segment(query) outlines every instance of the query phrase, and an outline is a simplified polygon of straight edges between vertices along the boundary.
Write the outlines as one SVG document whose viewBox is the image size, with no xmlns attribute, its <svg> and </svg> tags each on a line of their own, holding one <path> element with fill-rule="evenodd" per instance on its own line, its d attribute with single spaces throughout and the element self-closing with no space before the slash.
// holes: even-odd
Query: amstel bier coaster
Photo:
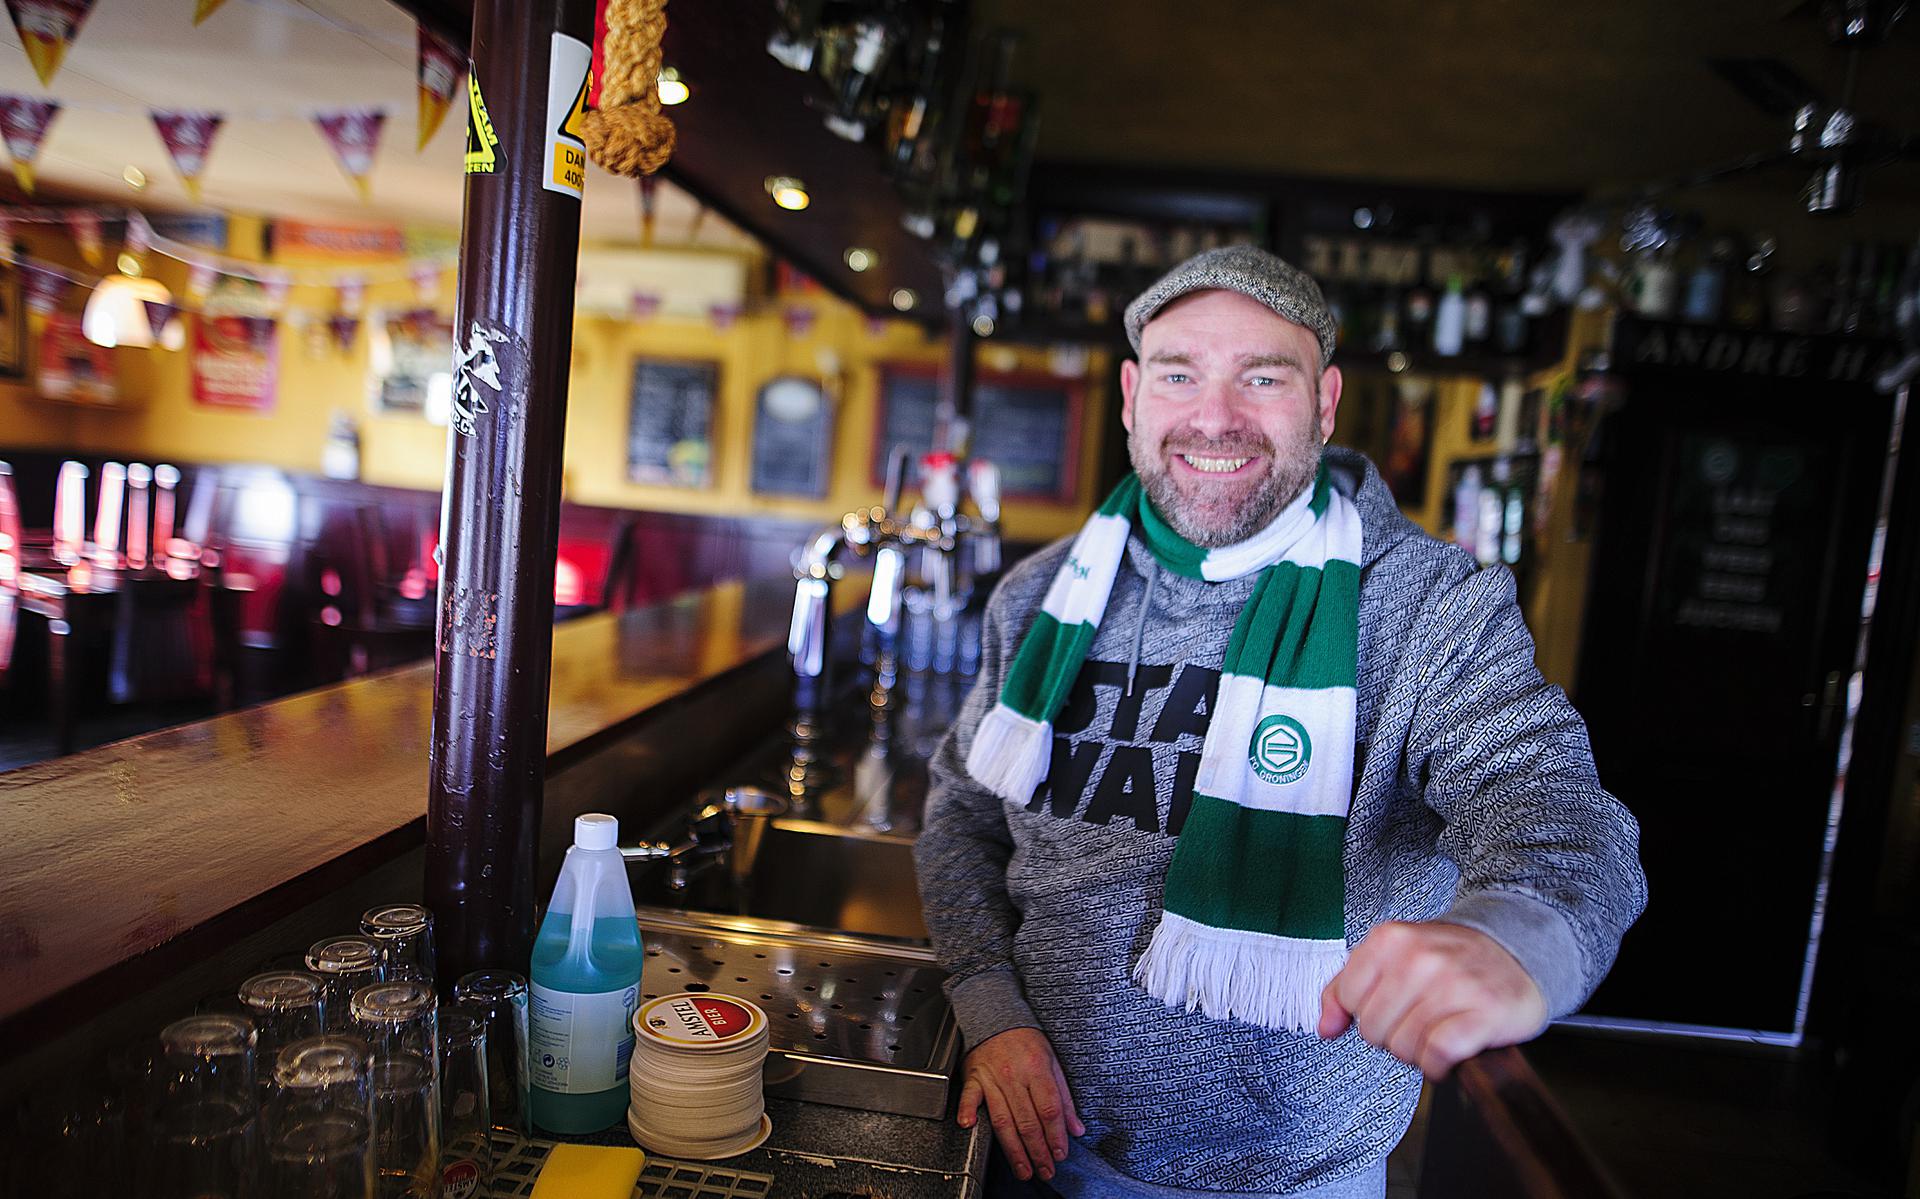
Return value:
<svg viewBox="0 0 1920 1199">
<path fill-rule="evenodd" d="M 636 1039 L 630 1066 L 631 1105 L 627 1122 L 636 1142 L 659 1154 L 696 1160 L 713 1160 L 742 1153 L 762 1144 L 772 1129 L 764 1110 L 762 1071 L 769 1043 L 769 1027 L 765 1014 L 756 1005 L 733 996 L 702 992 L 671 995 L 647 1002 L 634 1016 Z"/>
</svg>

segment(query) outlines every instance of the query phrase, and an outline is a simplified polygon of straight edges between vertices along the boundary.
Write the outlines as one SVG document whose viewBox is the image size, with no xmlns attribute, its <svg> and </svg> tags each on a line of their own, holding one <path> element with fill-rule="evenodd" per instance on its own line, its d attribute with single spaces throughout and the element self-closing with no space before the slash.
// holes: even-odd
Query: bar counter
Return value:
<svg viewBox="0 0 1920 1199">
<path fill-rule="evenodd" d="M 0 1069 L 49 1040 L 420 849 L 423 844 L 433 667 L 423 663 L 0 774 L 0 835 L 8 867 L 0 873 Z M 574 814 L 602 806 L 628 820 L 675 799 L 778 728 L 786 700 L 783 647 L 793 593 L 790 578 L 726 584 L 626 614 L 600 614 L 555 626 L 541 884 L 548 885 Z M 837 607 L 855 607 L 858 587 L 841 587 Z"/>
</svg>

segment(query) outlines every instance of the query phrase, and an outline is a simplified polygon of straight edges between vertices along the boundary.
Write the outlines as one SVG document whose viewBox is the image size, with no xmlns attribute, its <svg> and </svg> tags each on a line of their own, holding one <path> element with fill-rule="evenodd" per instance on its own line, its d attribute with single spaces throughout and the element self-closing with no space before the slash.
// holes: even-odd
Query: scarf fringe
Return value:
<svg viewBox="0 0 1920 1199">
<path fill-rule="evenodd" d="M 1344 940 L 1317 941 L 1211 927 L 1169 912 L 1164 914 L 1134 972 L 1134 981 L 1168 1005 L 1219 1019 L 1234 1019 L 1270 1029 L 1309 1032 L 1318 1028 L 1323 990 L 1344 965 L 1348 953 Z"/>
<path fill-rule="evenodd" d="M 1024 717 L 1004 703 L 997 703 L 978 726 L 966 763 L 967 773 L 1002 799 L 1023 804 L 1029 800 L 1049 769 L 1052 744 L 1051 724 Z"/>
</svg>

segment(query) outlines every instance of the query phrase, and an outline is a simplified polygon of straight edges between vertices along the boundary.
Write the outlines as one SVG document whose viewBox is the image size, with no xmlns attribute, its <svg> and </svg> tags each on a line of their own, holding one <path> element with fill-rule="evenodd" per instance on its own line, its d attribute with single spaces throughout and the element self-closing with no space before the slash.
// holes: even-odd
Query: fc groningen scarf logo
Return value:
<svg viewBox="0 0 1920 1199">
<path fill-rule="evenodd" d="M 1308 770 L 1312 754 L 1311 740 L 1302 724 L 1288 715 L 1273 714 L 1262 719 L 1255 728 L 1249 751 L 1249 762 L 1254 773 L 1265 782 L 1276 785 L 1292 783 L 1301 778 Z"/>
</svg>

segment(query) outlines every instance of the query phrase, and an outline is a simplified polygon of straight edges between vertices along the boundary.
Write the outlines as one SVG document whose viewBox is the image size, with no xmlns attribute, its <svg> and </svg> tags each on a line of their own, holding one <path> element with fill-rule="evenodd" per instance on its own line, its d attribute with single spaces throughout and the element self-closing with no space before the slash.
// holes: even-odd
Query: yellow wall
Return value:
<svg viewBox="0 0 1920 1199">
<path fill-rule="evenodd" d="M 576 322 L 565 456 L 567 499 L 592 505 L 714 514 L 757 513 L 825 520 L 877 499 L 868 477 L 880 365 L 891 362 L 940 363 L 945 342 L 904 321 L 871 333 L 858 310 L 826 295 L 807 295 L 749 312 L 723 332 L 704 321 L 661 319 L 637 322 L 582 315 Z M 0 380 L 0 445 L 113 454 L 132 459 L 259 463 L 316 474 L 332 413 L 345 410 L 360 424 L 363 479 L 380 484 L 438 490 L 445 468 L 445 431 L 417 417 L 374 413 L 367 394 L 367 336 L 343 354 L 317 329 L 303 333 L 291 319 L 280 324 L 278 399 L 272 412 L 256 414 L 200 406 L 192 398 L 189 352 L 117 349 L 124 401 L 111 411 L 40 401 L 30 386 Z M 710 359 L 720 363 L 720 392 L 715 405 L 712 487 L 695 489 L 639 485 L 626 481 L 627 406 L 633 360 L 641 356 Z M 829 495 L 820 501 L 755 496 L 748 480 L 754 400 L 761 384 L 784 373 L 818 376 L 822 349 L 838 360 L 834 458 Z M 1014 539 L 1048 540 L 1074 530 L 1094 504 L 1100 432 L 1106 425 L 1105 367 L 1097 354 L 1088 368 L 1076 503 L 1009 502 L 1004 515 L 1007 534 Z M 42 226 L 27 227 L 28 253 L 89 275 L 68 243 Z M 368 287 L 367 311 L 418 306 L 411 281 L 397 279 Z M 323 319 L 335 303 L 331 286 L 294 287 L 288 306 Z M 1045 369 L 1039 350 L 993 346 L 981 356 L 1024 371 Z M 812 306 L 817 319 L 805 337 L 789 337 L 780 309 L 793 304 Z M 185 284 L 185 267 L 155 254 L 149 271 L 179 295 Z M 236 256 L 258 242 L 259 222 L 233 217 L 230 234 Z M 435 306 L 452 311 L 453 272 L 448 271 Z M 77 287 L 63 306 L 77 313 L 85 297 Z M 294 269 L 320 264 L 281 260 Z"/>
</svg>

